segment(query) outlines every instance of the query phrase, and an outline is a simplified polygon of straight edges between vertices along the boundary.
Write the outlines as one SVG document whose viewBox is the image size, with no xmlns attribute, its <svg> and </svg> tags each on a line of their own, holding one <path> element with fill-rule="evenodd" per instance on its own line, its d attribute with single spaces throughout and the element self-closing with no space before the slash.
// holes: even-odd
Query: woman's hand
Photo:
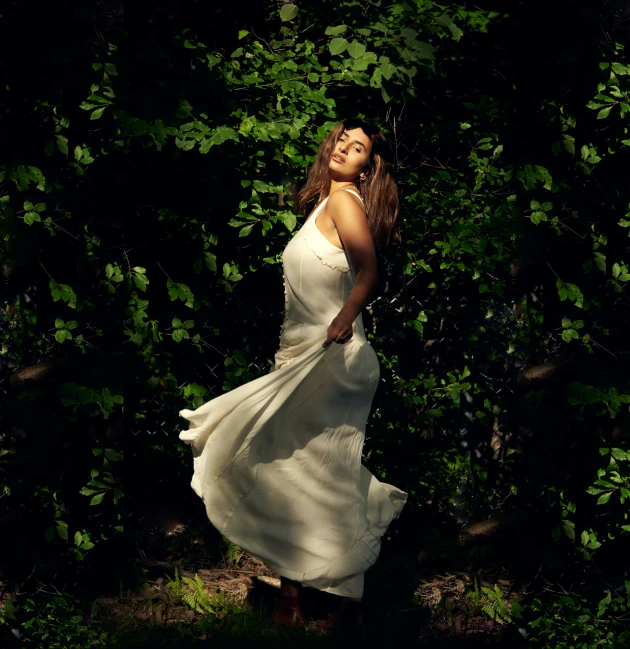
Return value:
<svg viewBox="0 0 630 649">
<path fill-rule="evenodd" d="M 340 313 L 333 320 L 327 331 L 327 337 L 322 347 L 327 348 L 333 341 L 339 344 L 343 344 L 352 338 L 352 328 L 353 320 L 344 314 Z"/>
</svg>

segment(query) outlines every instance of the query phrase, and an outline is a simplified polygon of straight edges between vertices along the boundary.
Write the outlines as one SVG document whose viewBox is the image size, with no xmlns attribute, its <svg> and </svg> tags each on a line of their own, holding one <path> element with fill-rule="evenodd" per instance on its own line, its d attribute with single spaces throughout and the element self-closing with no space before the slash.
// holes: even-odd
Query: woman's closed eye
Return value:
<svg viewBox="0 0 630 649">
<path fill-rule="evenodd" d="M 361 153 L 361 149 L 360 148 L 355 146 L 354 149 L 356 151 L 359 153 Z M 340 142 L 345 144 L 345 140 L 341 138 L 340 137 L 339 142 Z"/>
</svg>

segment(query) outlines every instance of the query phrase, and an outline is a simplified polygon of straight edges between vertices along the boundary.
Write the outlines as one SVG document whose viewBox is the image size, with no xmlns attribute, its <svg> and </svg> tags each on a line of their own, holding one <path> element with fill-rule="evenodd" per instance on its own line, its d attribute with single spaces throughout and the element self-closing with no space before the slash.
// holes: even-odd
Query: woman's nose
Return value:
<svg viewBox="0 0 630 649">
<path fill-rule="evenodd" d="M 339 142 L 338 145 L 338 150 L 343 153 L 346 153 L 347 151 L 347 147 L 346 143 L 342 142 Z"/>
</svg>

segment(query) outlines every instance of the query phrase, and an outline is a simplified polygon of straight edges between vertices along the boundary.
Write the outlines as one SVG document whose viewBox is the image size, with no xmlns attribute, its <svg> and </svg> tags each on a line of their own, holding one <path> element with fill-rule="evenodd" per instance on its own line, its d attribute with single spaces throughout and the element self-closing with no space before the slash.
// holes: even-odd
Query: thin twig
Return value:
<svg viewBox="0 0 630 649">
<path fill-rule="evenodd" d="M 618 361 L 618 357 L 598 342 L 591 339 L 591 342 L 599 347 L 605 351 Z"/>
<path fill-rule="evenodd" d="M 165 275 L 166 275 L 166 277 L 172 281 L 173 281 L 168 274 L 162 267 L 157 259 L 156 258 L 156 262 L 157 264 Z"/>
<path fill-rule="evenodd" d="M 41 261 L 42 260 L 38 260 L 39 264 L 41 265 L 43 269 L 50 278 L 50 279 L 56 283 L 56 282 L 52 276 L 48 272 L 43 265 Z"/>
<path fill-rule="evenodd" d="M 545 261 L 546 263 L 557 278 L 558 279 L 564 284 L 564 282 L 563 281 L 551 266 L 547 260 L 545 258 Z"/>
<path fill-rule="evenodd" d="M 586 238 L 585 237 L 581 235 L 576 231 L 569 226 L 564 223 L 563 221 L 559 220 L 558 221 L 559 225 L 566 228 L 575 234 L 582 239 Z"/>
</svg>

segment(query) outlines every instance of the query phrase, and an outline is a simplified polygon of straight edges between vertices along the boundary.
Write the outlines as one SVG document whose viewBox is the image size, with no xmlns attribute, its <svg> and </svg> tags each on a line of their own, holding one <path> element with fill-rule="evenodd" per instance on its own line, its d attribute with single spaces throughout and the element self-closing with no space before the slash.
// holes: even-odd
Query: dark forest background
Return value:
<svg viewBox="0 0 630 649">
<path fill-rule="evenodd" d="M 208 526 L 202 504 L 190 488 L 191 450 L 179 441 L 179 413 L 269 370 L 282 318 L 281 251 L 300 224 L 291 201 L 324 134 L 343 117 L 364 116 L 384 129 L 395 148 L 404 241 L 380 256 L 381 284 L 364 318 L 383 372 L 369 424 L 364 461 L 375 474 L 410 493 L 410 503 L 384 543 L 382 563 L 368 579 L 375 623 L 422 646 L 420 628 L 432 627 L 431 643 L 469 643 L 445 597 L 430 614 L 416 588 L 427 576 L 455 570 L 470 577 L 465 599 L 492 624 L 483 642 L 559 647 L 620 647 L 628 645 L 630 502 L 629 364 L 630 90 L 630 4 L 615 0 L 578 0 L 436 3 L 430 0 L 225 3 L 161 0 L 149 3 L 59 1 L 54 3 L 6 2 L 0 14 L 0 250 L 2 269 L 0 352 L 0 579 L 4 638 L 19 647 L 130 646 L 92 630 L 89 604 L 96 596 L 138 589 L 146 575 L 137 566 L 156 539 L 177 537 L 183 563 L 201 551 L 220 558 L 223 541 Z M 391 593 L 381 587 L 387 571 L 399 574 Z"/>
</svg>

